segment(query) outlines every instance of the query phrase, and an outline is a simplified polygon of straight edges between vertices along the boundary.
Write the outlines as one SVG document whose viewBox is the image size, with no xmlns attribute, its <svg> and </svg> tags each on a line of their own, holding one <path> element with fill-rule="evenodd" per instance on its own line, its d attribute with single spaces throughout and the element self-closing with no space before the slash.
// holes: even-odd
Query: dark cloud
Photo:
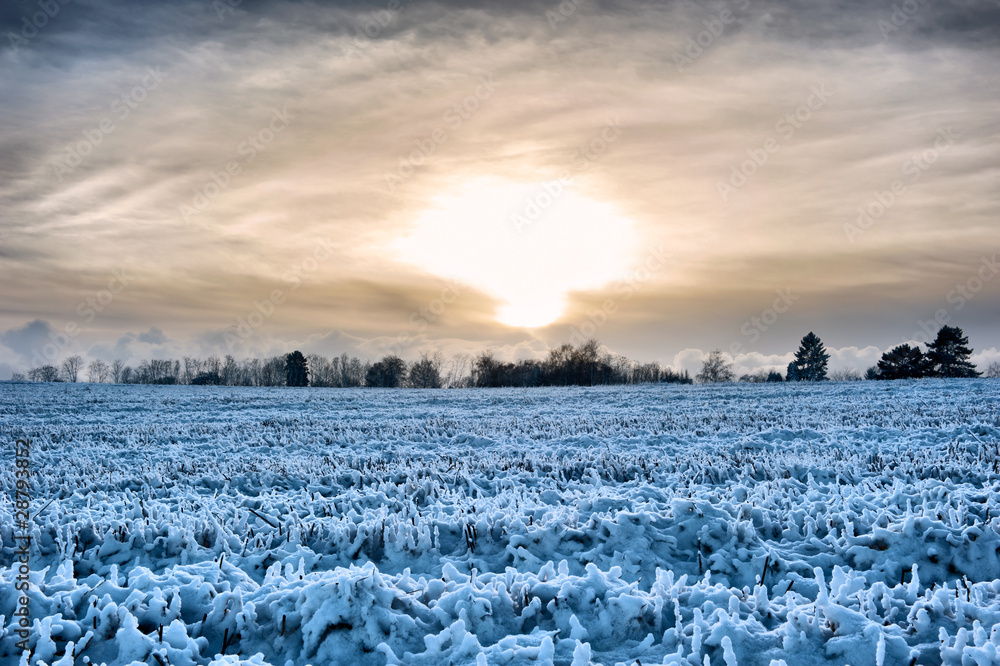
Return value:
<svg viewBox="0 0 1000 666">
<path fill-rule="evenodd" d="M 139 334 L 137 339 L 141 342 L 149 344 L 162 344 L 166 342 L 167 338 L 161 329 L 157 327 L 152 327 L 147 331 Z"/>
<path fill-rule="evenodd" d="M 27 358 L 48 341 L 55 331 L 49 322 L 41 319 L 36 319 L 20 327 L 9 329 L 0 335 L 0 342 L 21 356 Z"/>
</svg>

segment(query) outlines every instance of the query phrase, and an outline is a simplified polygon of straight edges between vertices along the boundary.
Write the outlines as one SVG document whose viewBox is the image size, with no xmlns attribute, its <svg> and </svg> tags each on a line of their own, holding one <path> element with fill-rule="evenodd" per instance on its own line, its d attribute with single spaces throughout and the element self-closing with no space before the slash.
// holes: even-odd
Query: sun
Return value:
<svg viewBox="0 0 1000 666">
<path fill-rule="evenodd" d="M 458 281 L 498 299 L 497 321 L 511 327 L 538 328 L 555 322 L 565 313 L 570 292 L 598 289 L 622 277 L 631 266 L 639 245 L 634 223 L 620 214 L 614 205 L 584 197 L 570 181 L 552 181 L 526 184 L 483 179 L 466 183 L 456 191 L 435 198 L 433 207 L 416 216 L 411 234 L 396 241 L 394 248 L 400 259 L 440 277 Z"/>
</svg>

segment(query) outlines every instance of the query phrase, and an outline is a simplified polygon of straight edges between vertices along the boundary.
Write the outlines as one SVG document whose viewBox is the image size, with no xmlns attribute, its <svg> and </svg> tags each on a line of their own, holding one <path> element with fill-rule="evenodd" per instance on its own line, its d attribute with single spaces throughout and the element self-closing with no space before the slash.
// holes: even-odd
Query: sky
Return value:
<svg viewBox="0 0 1000 666">
<path fill-rule="evenodd" d="M 1000 185 L 1000 2 L 729 0 L 696 3 L 569 0 L 561 2 L 333 2 L 37 0 L 3 3 L 0 18 L 0 378 L 77 353 L 89 360 L 270 355 L 292 351 L 363 356 L 475 353 L 488 347 L 506 359 L 541 357 L 552 347 L 595 337 L 614 353 L 696 372 L 706 351 L 722 348 L 742 371 L 786 365 L 803 334 L 814 330 L 832 352 L 831 368 L 866 368 L 896 343 L 927 340 L 944 322 L 966 331 L 981 366 L 1000 358 L 1000 267 L 997 262 Z"/>
</svg>

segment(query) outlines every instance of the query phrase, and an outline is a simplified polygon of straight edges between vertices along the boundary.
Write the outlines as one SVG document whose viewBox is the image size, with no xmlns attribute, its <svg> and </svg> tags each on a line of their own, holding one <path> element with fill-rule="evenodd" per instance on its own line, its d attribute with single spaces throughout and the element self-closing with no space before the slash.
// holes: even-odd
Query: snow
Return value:
<svg viewBox="0 0 1000 666">
<path fill-rule="evenodd" d="M 0 387 L 0 426 L 5 440 L 31 437 L 35 482 L 33 516 L 30 664 L 317 666 L 321 664 L 487 664 L 780 666 L 785 665 L 1000 664 L 1000 383 L 990 380 L 904 382 L 438 391 L 11 384 Z M 0 663 L 24 663 L 14 635 L 13 447 L 3 447 L 1 477 L 6 492 L 0 511 Z"/>
</svg>

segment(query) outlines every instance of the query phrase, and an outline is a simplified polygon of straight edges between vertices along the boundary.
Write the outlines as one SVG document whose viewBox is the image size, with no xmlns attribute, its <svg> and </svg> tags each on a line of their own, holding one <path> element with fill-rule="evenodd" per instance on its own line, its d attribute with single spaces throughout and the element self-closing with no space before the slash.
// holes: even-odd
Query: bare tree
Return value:
<svg viewBox="0 0 1000 666">
<path fill-rule="evenodd" d="M 117 384 L 123 382 L 123 372 L 126 366 L 124 361 L 120 359 L 116 359 L 112 362 L 110 370 L 112 381 Z"/>
<path fill-rule="evenodd" d="M 78 355 L 73 355 L 63 361 L 61 368 L 63 374 L 67 382 L 77 382 L 78 380 L 79 373 L 83 363 L 82 357 Z"/>
<path fill-rule="evenodd" d="M 222 378 L 222 384 L 229 386 L 237 385 L 238 381 L 237 382 L 238 369 L 236 359 L 231 355 L 226 355 L 224 359 L 222 368 L 220 374 Z"/>
<path fill-rule="evenodd" d="M 344 387 L 343 378 L 342 357 L 333 356 L 330 361 L 330 386 L 335 387 Z"/>
<path fill-rule="evenodd" d="M 702 370 L 696 377 L 697 381 L 701 383 L 708 383 L 731 382 L 735 378 L 732 364 L 726 361 L 722 354 L 721 350 L 717 349 L 709 353 L 703 363 Z"/>
<path fill-rule="evenodd" d="M 319 354 L 311 354 L 307 356 L 307 361 L 310 373 L 310 386 L 319 387 L 329 387 L 336 386 L 336 379 L 333 373 L 333 367 L 329 359 Z"/>
<path fill-rule="evenodd" d="M 105 383 L 108 379 L 110 370 L 108 364 L 102 360 L 98 359 L 94 359 L 88 366 L 88 381 L 92 383 Z"/>
<path fill-rule="evenodd" d="M 28 377 L 30 381 L 43 382 L 54 382 L 59 381 L 59 369 L 52 365 L 45 365 L 38 368 L 33 368 L 28 371 Z"/>
<path fill-rule="evenodd" d="M 188 356 L 183 356 L 184 370 L 181 381 L 185 384 L 189 384 L 201 373 L 202 360 Z"/>
<path fill-rule="evenodd" d="M 457 354 L 454 355 L 447 371 L 444 385 L 450 388 L 454 388 L 467 386 L 469 381 L 471 359 L 468 354 Z"/>
<path fill-rule="evenodd" d="M 246 360 L 245 365 L 248 385 L 253 386 L 261 386 L 261 370 L 262 364 L 260 359 L 256 358 L 251 358 Z"/>
<path fill-rule="evenodd" d="M 277 356 L 266 359 L 262 364 L 261 369 L 261 377 L 260 386 L 282 386 L 285 379 L 285 368 L 286 362 L 284 356 Z"/>
<path fill-rule="evenodd" d="M 845 369 L 842 369 L 831 372 L 829 376 L 830 380 L 835 381 L 861 381 L 862 377 L 861 372 L 854 368 L 849 368 Z"/>
<path fill-rule="evenodd" d="M 985 377 L 990 378 L 1000 378 L 1000 361 L 993 361 L 988 366 L 985 373 Z"/>
<path fill-rule="evenodd" d="M 350 357 L 349 360 L 345 352 L 341 357 L 341 369 L 344 387 L 358 387 L 362 386 L 371 364 L 367 362 L 363 363 L 356 357 Z"/>
<path fill-rule="evenodd" d="M 204 372 L 210 373 L 216 375 L 221 376 L 222 367 L 222 363 L 217 355 L 211 355 L 205 362 L 202 368 Z"/>
</svg>

